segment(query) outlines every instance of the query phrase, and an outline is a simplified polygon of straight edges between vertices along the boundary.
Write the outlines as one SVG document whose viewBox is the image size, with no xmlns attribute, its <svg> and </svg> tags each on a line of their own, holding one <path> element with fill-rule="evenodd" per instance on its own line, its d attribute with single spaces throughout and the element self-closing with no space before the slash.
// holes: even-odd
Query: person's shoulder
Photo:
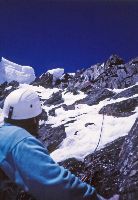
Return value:
<svg viewBox="0 0 138 200">
<path fill-rule="evenodd" d="M 2 134 L 5 139 L 7 138 L 8 140 L 8 137 L 11 141 L 11 139 L 15 139 L 15 140 L 19 141 L 23 139 L 28 137 L 32 137 L 32 136 L 28 131 L 21 127 L 15 125 L 9 124 L 4 124 L 0 131 L 1 132 L 1 136 L 2 138 Z"/>
<path fill-rule="evenodd" d="M 28 131 L 23 128 L 19 126 L 14 125 L 9 123 L 6 123 L 1 127 L 5 130 L 9 130 L 13 132 L 14 130 L 14 132 L 18 131 L 30 134 Z"/>
<path fill-rule="evenodd" d="M 16 145 L 22 141 L 27 138 L 32 137 L 31 134 L 24 129 L 20 127 L 8 124 L 6 124 L 0 128 L 0 136 L 1 146 L 4 150 L 5 154 L 7 153 L 5 152 L 10 152 Z"/>
</svg>

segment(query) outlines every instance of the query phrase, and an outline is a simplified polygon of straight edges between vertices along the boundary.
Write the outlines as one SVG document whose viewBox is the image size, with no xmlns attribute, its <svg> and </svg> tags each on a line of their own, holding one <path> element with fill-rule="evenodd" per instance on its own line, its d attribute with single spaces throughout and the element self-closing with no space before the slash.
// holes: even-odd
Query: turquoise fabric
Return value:
<svg viewBox="0 0 138 200">
<path fill-rule="evenodd" d="M 89 185 L 81 181 L 66 169 L 60 166 L 52 160 L 48 153 L 47 149 L 44 148 L 40 141 L 35 138 L 22 128 L 14 126 L 10 124 L 4 124 L 0 129 L 0 166 L 9 177 L 13 181 L 17 183 L 20 186 L 26 191 L 33 195 L 37 200 L 84 200 L 82 199 L 90 200 L 88 199 L 94 200 L 98 200 L 95 189 Z"/>
</svg>

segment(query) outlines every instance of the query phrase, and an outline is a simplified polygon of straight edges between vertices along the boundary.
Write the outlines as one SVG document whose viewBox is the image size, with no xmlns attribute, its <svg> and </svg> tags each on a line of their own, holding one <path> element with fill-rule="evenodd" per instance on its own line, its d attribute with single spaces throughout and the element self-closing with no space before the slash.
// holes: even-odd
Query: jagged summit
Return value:
<svg viewBox="0 0 138 200">
<path fill-rule="evenodd" d="M 35 80 L 35 73 L 33 68 L 29 66 L 23 66 L 10 61 L 2 57 L 0 64 L 0 84 L 4 83 L 5 81 L 10 82 L 14 80 L 14 81 L 18 81 L 20 83 L 28 83 L 28 84 Z"/>
<path fill-rule="evenodd" d="M 128 87 L 138 82 L 138 68 L 137 64 L 138 64 L 137 58 L 133 59 L 127 63 L 124 63 L 123 59 L 118 56 L 114 54 L 109 57 L 105 62 L 96 64 L 88 68 L 77 70 L 75 74 L 73 75 L 72 75 L 68 73 L 63 74 L 63 76 L 57 76 L 56 80 L 55 77 L 53 73 L 46 73 L 42 75 L 36 80 L 34 84 L 37 85 L 41 85 L 46 88 L 50 87 L 54 87 L 56 86 L 62 89 L 66 88 L 71 91 L 74 90 L 78 91 L 80 90 L 85 92 L 89 92 L 94 88 L 98 87 L 116 89 L 122 89 L 126 87 Z M 52 81 L 55 80 L 54 82 Z"/>
<path fill-rule="evenodd" d="M 124 64 L 124 60 L 117 55 L 116 54 L 112 54 L 108 59 L 105 64 L 106 65 L 110 67 L 114 65 L 119 65 Z"/>
</svg>

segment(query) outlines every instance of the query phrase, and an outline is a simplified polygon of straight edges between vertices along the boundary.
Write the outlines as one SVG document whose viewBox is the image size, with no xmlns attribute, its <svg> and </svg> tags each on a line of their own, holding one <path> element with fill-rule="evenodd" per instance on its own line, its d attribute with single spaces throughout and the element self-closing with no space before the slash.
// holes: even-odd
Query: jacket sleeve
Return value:
<svg viewBox="0 0 138 200">
<path fill-rule="evenodd" d="M 37 139 L 31 137 L 23 140 L 14 147 L 12 151 L 12 156 L 14 159 L 13 161 L 15 168 L 16 173 L 15 178 L 16 183 L 23 186 L 25 190 L 29 192 L 38 200 L 95 200 L 99 200 L 96 193 L 95 189 L 89 185 L 83 182 L 69 171 L 55 163 L 49 155 L 47 151 Z M 22 184 L 20 180 L 20 179 L 22 179 Z"/>
</svg>

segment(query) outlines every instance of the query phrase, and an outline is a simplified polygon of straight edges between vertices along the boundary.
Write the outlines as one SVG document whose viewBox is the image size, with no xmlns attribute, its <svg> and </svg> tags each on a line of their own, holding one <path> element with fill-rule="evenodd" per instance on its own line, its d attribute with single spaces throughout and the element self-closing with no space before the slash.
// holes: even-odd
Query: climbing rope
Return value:
<svg viewBox="0 0 138 200">
<path fill-rule="evenodd" d="M 94 151 L 94 154 L 96 152 L 99 146 L 101 139 L 101 138 L 103 131 L 104 118 L 104 114 L 105 115 L 103 111 L 103 116 L 102 123 L 101 127 L 100 134 L 99 138 L 98 143 Z"/>
</svg>

